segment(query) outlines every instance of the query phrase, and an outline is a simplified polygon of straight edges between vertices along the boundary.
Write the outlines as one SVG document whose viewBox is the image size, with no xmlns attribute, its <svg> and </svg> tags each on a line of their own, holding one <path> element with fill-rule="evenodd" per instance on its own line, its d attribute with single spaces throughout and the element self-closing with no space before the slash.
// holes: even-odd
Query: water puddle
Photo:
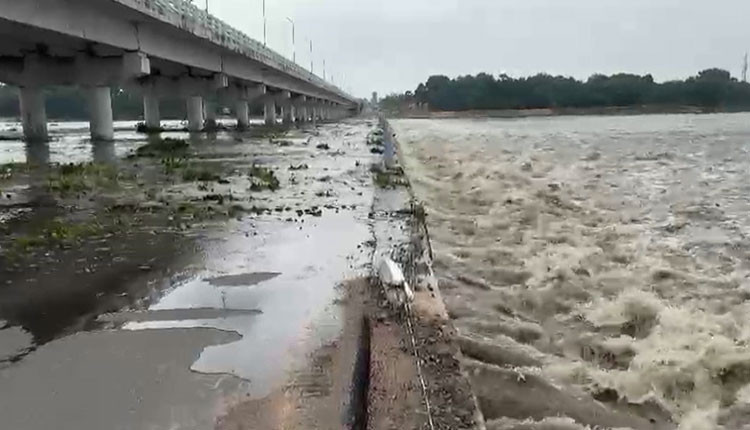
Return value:
<svg viewBox="0 0 750 430">
<path fill-rule="evenodd" d="M 207 374 L 232 374 L 251 382 L 252 396 L 265 396 L 284 379 L 289 369 L 299 365 L 306 359 L 307 353 L 333 339 L 340 330 L 338 310 L 333 304 L 338 295 L 336 286 L 344 279 L 361 276 L 366 273 L 367 257 L 358 246 L 369 238 L 369 228 L 349 213 L 323 217 L 300 228 L 296 226 L 272 221 L 264 223 L 258 236 L 230 235 L 223 241 L 205 241 L 214 245 L 204 251 L 204 259 L 212 273 L 249 269 L 246 274 L 213 277 L 201 272 L 175 288 L 149 308 L 156 312 L 177 312 L 186 317 L 167 321 L 160 319 L 128 322 L 123 328 L 127 330 L 203 327 L 238 332 L 243 338 L 235 343 L 207 347 L 191 367 L 194 371 Z M 261 311 L 248 315 L 227 313 L 218 318 L 199 318 L 198 309 L 213 309 L 218 313 L 233 310 Z M 264 272 L 252 270 L 261 267 L 271 271 Z"/>
<path fill-rule="evenodd" d="M 230 275 L 206 279 L 211 284 L 220 287 L 245 287 L 255 285 L 278 277 L 282 273 L 257 272 L 252 273 L 248 273 L 236 275 Z"/>
</svg>

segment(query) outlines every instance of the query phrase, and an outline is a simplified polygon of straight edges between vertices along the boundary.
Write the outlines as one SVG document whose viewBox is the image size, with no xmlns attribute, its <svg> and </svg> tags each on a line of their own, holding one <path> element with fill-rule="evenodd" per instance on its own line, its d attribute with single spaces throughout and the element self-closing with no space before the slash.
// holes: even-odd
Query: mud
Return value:
<svg viewBox="0 0 750 430">
<path fill-rule="evenodd" d="M 218 423 L 233 428 L 232 416 L 244 423 L 245 402 L 288 399 L 285 393 L 297 392 L 296 403 L 284 403 L 295 410 L 308 406 L 310 413 L 328 421 L 339 398 L 353 391 L 343 381 L 353 379 L 358 339 L 345 334 L 360 327 L 344 317 L 342 282 L 368 275 L 372 251 L 368 212 L 373 198 L 371 164 L 376 160 L 365 144 L 372 122 L 356 120 L 301 130 L 220 130 L 214 134 L 191 135 L 180 131 L 166 131 L 167 146 L 155 135 L 143 136 L 119 127 L 115 144 L 93 146 L 83 138 L 87 131 L 74 126 L 52 127 L 53 140 L 47 148 L 8 142 L 0 151 L 0 161 L 7 161 L 0 184 L 3 194 L 0 211 L 0 308 L 2 352 L 0 394 L 4 422 L 15 428 L 50 428 L 56 422 L 71 428 L 211 428 Z M 332 367 L 334 373 L 342 369 L 333 386 L 320 383 L 319 369 Z M 337 352 L 346 341 L 355 345 Z M 310 428 L 305 419 L 296 428 Z M 330 151 L 316 148 L 325 143 Z"/>
<path fill-rule="evenodd" d="M 362 372 L 360 358 L 369 356 L 369 351 L 362 342 L 367 332 L 364 326 L 365 305 L 370 288 L 368 279 L 364 278 L 345 282 L 341 287 L 342 298 L 339 302 L 342 318 L 342 332 L 336 339 L 309 353 L 307 364 L 297 368 L 282 387 L 261 398 L 240 400 L 226 415 L 218 420 L 216 430 L 284 430 L 313 428 L 318 429 L 365 429 L 363 410 L 363 396 L 367 388 L 357 373 Z"/>
</svg>

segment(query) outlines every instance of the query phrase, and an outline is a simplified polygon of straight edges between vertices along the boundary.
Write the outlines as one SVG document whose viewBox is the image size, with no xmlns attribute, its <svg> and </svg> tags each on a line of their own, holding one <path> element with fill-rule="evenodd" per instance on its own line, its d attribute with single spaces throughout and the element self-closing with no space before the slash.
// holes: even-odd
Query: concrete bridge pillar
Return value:
<svg viewBox="0 0 750 430">
<path fill-rule="evenodd" d="M 306 96 L 300 95 L 292 99 L 292 105 L 294 108 L 294 120 L 299 124 L 303 124 L 306 120 L 306 111 L 305 106 L 306 100 Z"/>
<path fill-rule="evenodd" d="M 38 87 L 21 87 L 19 97 L 23 128 L 24 137 L 28 142 L 41 141 L 48 141 L 48 132 L 45 99 L 42 89 Z"/>
<path fill-rule="evenodd" d="M 295 122 L 295 108 L 290 102 L 283 107 L 283 123 L 288 126 L 292 126 Z"/>
<path fill-rule="evenodd" d="M 198 132 L 202 130 L 203 124 L 203 100 L 201 96 L 192 96 L 188 98 L 187 103 L 188 131 L 193 132 Z"/>
<path fill-rule="evenodd" d="M 264 108 L 265 125 L 277 125 L 276 108 L 276 100 L 272 97 L 267 97 L 265 101 Z"/>
<path fill-rule="evenodd" d="M 115 163 L 117 159 L 115 147 L 115 143 L 111 141 L 100 141 L 92 144 L 92 158 L 95 163 L 104 164 L 110 164 Z"/>
<path fill-rule="evenodd" d="M 144 119 L 146 128 L 150 130 L 156 130 L 160 129 L 160 112 L 159 99 L 154 93 L 149 91 L 144 96 Z"/>
<path fill-rule="evenodd" d="M 48 143 L 44 141 L 30 141 L 25 143 L 26 161 L 27 164 L 39 166 L 49 164 L 50 162 L 50 148 Z"/>
<path fill-rule="evenodd" d="M 217 126 L 217 103 L 210 101 L 205 101 L 203 105 L 205 110 L 205 117 L 204 128 L 207 130 L 216 130 Z"/>
<path fill-rule="evenodd" d="M 237 128 L 241 130 L 249 128 L 249 117 L 248 102 L 245 100 L 237 100 L 235 107 L 235 112 L 237 119 Z"/>
<path fill-rule="evenodd" d="M 90 116 L 90 131 L 92 140 L 97 141 L 109 141 L 114 140 L 114 130 L 111 94 L 109 87 L 94 87 L 88 89 L 88 104 Z"/>
</svg>

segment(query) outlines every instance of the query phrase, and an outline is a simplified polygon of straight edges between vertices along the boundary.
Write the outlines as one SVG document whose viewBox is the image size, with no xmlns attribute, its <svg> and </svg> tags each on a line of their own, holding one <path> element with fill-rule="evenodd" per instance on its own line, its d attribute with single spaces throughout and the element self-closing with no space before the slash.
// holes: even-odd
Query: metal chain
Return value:
<svg viewBox="0 0 750 430">
<path fill-rule="evenodd" d="M 426 385 L 422 371 L 421 360 L 418 351 L 412 321 L 412 316 L 413 314 L 411 306 L 408 301 L 405 305 L 407 326 L 411 340 L 414 354 L 416 361 L 417 373 L 419 381 L 421 385 L 422 393 L 426 409 L 430 430 L 435 430 L 434 424 L 432 416 L 432 412 Z"/>
</svg>

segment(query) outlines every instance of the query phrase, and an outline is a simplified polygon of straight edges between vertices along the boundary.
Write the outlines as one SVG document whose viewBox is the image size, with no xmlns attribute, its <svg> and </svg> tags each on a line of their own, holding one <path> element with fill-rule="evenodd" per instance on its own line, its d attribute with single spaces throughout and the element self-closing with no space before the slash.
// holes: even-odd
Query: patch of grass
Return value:
<svg viewBox="0 0 750 430">
<path fill-rule="evenodd" d="M 252 127 L 249 131 L 252 137 L 262 138 L 277 139 L 282 137 L 286 135 L 286 130 L 282 126 L 276 125 L 264 125 L 260 126 Z"/>
<path fill-rule="evenodd" d="M 222 194 L 207 194 L 209 195 L 205 195 L 202 199 L 204 201 L 209 201 L 218 203 L 219 205 L 223 205 L 225 201 L 234 201 L 235 199 L 233 195 L 229 194 L 224 195 Z"/>
<path fill-rule="evenodd" d="M 25 163 L 8 163 L 0 165 L 0 180 L 7 180 L 11 179 L 14 174 L 20 172 L 25 172 L 29 170 L 30 166 Z"/>
<path fill-rule="evenodd" d="M 409 185 L 401 168 L 388 169 L 384 169 L 379 166 L 375 165 L 371 169 L 374 175 L 373 178 L 376 186 L 386 189 L 392 189 L 401 186 L 407 186 Z"/>
<path fill-rule="evenodd" d="M 382 146 L 384 143 L 384 129 L 378 128 L 369 133 L 367 137 L 367 144 L 370 145 Z"/>
<path fill-rule="evenodd" d="M 165 174 L 169 175 L 173 174 L 177 171 L 187 166 L 187 161 L 183 158 L 167 157 L 161 159 L 161 163 L 164 168 Z"/>
<path fill-rule="evenodd" d="M 30 234 L 20 235 L 13 238 L 11 248 L 13 253 L 17 255 L 27 254 L 34 249 L 41 248 L 45 248 L 58 247 L 62 248 L 79 244 L 85 239 L 103 232 L 104 227 L 97 223 L 90 223 L 72 222 L 63 220 L 56 218 L 42 225 Z"/>
<path fill-rule="evenodd" d="M 212 170 L 205 167 L 190 166 L 190 167 L 185 168 L 182 174 L 183 181 L 194 182 L 214 182 L 222 180 L 222 177 Z"/>
<path fill-rule="evenodd" d="M 275 191 L 280 188 L 280 183 L 273 170 L 260 166 L 254 165 L 247 174 L 251 179 L 252 183 L 250 189 L 252 191 L 261 191 L 266 190 Z"/>
<path fill-rule="evenodd" d="M 184 156 L 189 148 L 189 144 L 183 139 L 164 138 L 155 140 L 138 148 L 133 156 L 138 157 L 163 157 L 170 156 L 174 158 L 177 156 Z"/>
<path fill-rule="evenodd" d="M 97 188 L 110 188 L 117 185 L 120 177 L 117 171 L 113 166 L 93 163 L 72 163 L 60 165 L 48 178 L 48 190 L 62 194 L 76 193 L 88 191 Z"/>
</svg>

